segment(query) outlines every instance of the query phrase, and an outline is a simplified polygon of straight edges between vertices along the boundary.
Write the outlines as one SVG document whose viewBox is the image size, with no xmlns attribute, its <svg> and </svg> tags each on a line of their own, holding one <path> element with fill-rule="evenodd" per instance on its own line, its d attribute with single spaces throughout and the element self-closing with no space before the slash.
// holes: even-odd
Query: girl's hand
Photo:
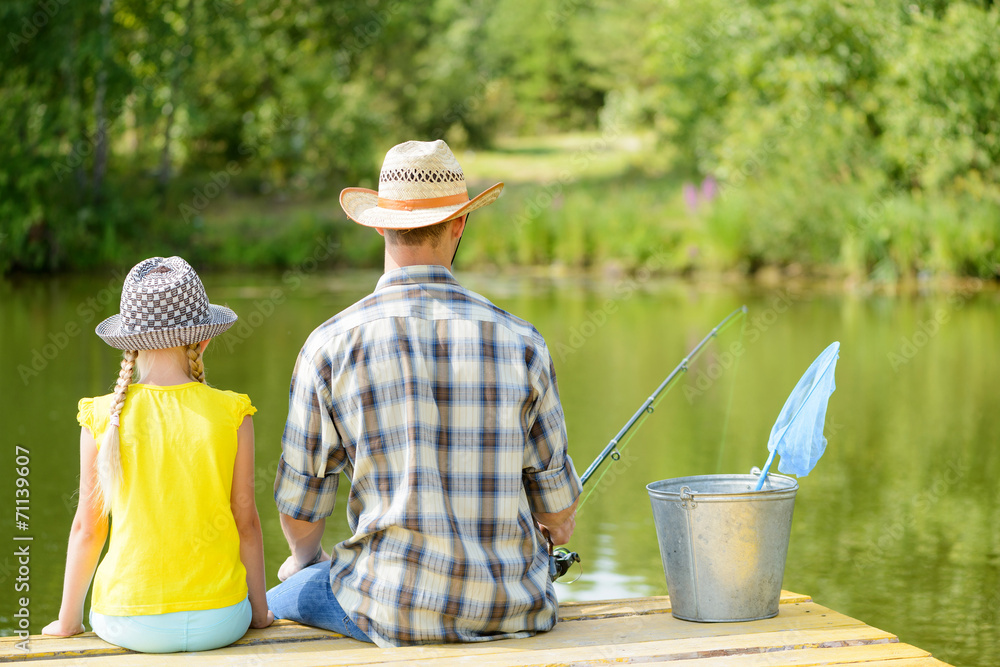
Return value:
<svg viewBox="0 0 1000 667">
<path fill-rule="evenodd" d="M 75 624 L 64 623 L 61 619 L 57 619 L 43 628 L 42 633 L 44 635 L 67 637 L 79 634 L 85 632 L 86 630 L 82 622 L 78 622 Z"/>
<path fill-rule="evenodd" d="M 253 616 L 251 622 L 250 627 L 254 629 L 260 629 L 265 628 L 271 625 L 275 619 L 272 611 L 268 610 L 263 618 L 260 618 L 256 615 Z"/>
</svg>

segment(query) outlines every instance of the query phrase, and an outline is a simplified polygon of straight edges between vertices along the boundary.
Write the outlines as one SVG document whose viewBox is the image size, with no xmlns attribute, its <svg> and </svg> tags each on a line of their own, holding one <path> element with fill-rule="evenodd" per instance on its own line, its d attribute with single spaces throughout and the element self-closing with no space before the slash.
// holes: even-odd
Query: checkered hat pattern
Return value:
<svg viewBox="0 0 1000 667">
<path fill-rule="evenodd" d="M 96 329 L 96 334 L 113 347 L 124 350 L 163 349 L 207 340 L 225 331 L 237 320 L 236 314 L 228 308 L 210 304 L 202 283 L 193 268 L 181 257 L 154 257 L 143 261 L 132 268 L 124 282 L 120 304 L 120 313 L 101 322 Z"/>
<path fill-rule="evenodd" d="M 494 202 L 500 195 L 504 186 L 502 182 L 491 186 L 475 197 L 469 198 L 465 176 L 455 156 L 443 140 L 429 142 L 409 141 L 395 146 L 387 152 L 380 174 L 378 191 L 362 188 L 346 188 L 341 192 L 340 203 L 348 217 L 364 226 L 391 229 L 408 229 L 428 226 L 458 217 Z"/>
</svg>

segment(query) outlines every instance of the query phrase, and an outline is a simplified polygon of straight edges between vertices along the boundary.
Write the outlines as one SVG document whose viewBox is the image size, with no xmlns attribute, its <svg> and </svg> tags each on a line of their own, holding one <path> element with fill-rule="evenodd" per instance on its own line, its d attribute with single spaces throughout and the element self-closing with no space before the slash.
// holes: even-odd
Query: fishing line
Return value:
<svg viewBox="0 0 1000 667">
<path fill-rule="evenodd" d="M 626 436 L 624 440 L 615 447 L 617 451 L 612 453 L 611 457 L 613 461 L 617 461 L 636 433 L 675 384 L 671 383 L 655 399 L 647 408 L 643 414 Z M 596 482 L 578 505 L 578 511 L 583 507 L 600 485 L 605 475 L 611 470 L 612 466 L 607 466 L 600 474 Z M 738 315 L 715 330 L 713 336 L 717 337 L 736 322 L 741 322 L 745 325 L 746 310 L 741 310 Z M 697 360 L 705 348 L 701 346 L 683 362 L 681 369 L 685 374 L 688 370 L 688 365 Z M 741 343 L 745 326 L 740 326 L 740 341 Z M 729 414 L 727 409 L 726 421 L 728 425 Z M 725 438 L 725 429 L 722 437 Z"/>
<path fill-rule="evenodd" d="M 634 430 L 629 433 L 624 441 L 617 446 L 618 457 L 612 456 L 612 460 L 618 460 L 621 454 L 627 447 L 638 430 L 663 398 L 669 393 L 673 385 L 667 388 L 645 412 L 638 422 L 636 422 Z M 600 474 L 595 483 L 587 494 L 580 503 L 578 507 L 578 512 L 600 485 L 605 475 L 611 470 L 612 466 L 608 465 Z"/>
<path fill-rule="evenodd" d="M 719 452 L 717 460 L 716 473 L 720 473 L 728 428 L 737 379 L 740 360 L 743 354 L 735 354 L 736 359 L 733 369 L 730 389 L 720 443 Z M 746 328 L 745 312 L 740 330 L 740 336 L 737 345 L 737 349 L 743 350 L 742 344 L 744 335 Z"/>
<path fill-rule="evenodd" d="M 672 387 L 675 379 L 682 373 L 686 373 L 691 363 L 696 360 L 709 341 L 716 337 L 734 323 L 747 316 L 747 307 L 744 305 L 729 314 L 706 335 L 682 360 L 659 385 L 590 465 L 580 478 L 582 486 L 586 487 L 587 483 L 608 457 L 617 462 L 621 457 L 621 451 L 628 446 L 635 431 L 633 427 L 641 426 Z M 555 547 L 550 536 L 546 534 L 548 551 L 550 580 L 555 581 L 565 574 L 573 564 L 581 562 L 580 555 L 563 547 Z M 597 484 L 593 485 L 590 491 L 577 506 L 579 510 L 589 499 L 610 467 L 609 465 L 601 474 Z"/>
</svg>

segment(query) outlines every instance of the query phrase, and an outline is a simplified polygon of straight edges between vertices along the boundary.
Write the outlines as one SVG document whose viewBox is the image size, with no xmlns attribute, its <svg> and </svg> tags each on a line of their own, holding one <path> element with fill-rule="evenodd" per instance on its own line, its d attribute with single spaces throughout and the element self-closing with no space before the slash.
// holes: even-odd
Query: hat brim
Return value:
<svg viewBox="0 0 1000 667">
<path fill-rule="evenodd" d="M 124 331 L 121 315 L 117 314 L 106 319 L 97 326 L 94 332 L 111 347 L 124 350 L 142 350 L 165 349 L 204 341 L 223 333 L 235 323 L 238 318 L 234 311 L 224 306 L 210 305 L 209 308 L 211 317 L 208 321 L 197 325 L 178 327 L 163 330 L 128 333 Z"/>
<path fill-rule="evenodd" d="M 357 223 L 367 227 L 390 229 L 411 229 L 429 226 L 455 218 L 493 203 L 499 197 L 504 186 L 502 182 L 491 186 L 475 197 L 462 204 L 443 207 L 417 209 L 410 211 L 381 208 L 378 205 L 378 191 L 362 188 L 346 188 L 341 192 L 340 203 L 347 216 Z"/>
</svg>

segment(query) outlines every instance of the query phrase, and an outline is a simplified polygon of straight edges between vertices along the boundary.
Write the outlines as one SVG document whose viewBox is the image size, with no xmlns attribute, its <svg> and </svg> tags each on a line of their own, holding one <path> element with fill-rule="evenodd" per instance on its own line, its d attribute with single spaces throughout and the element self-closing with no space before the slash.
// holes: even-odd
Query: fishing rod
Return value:
<svg viewBox="0 0 1000 667">
<path fill-rule="evenodd" d="M 642 418 L 645 414 L 653 412 L 657 399 L 672 383 L 681 374 L 687 372 L 689 364 L 706 344 L 728 325 L 733 318 L 747 313 L 747 306 L 743 305 L 728 315 L 718 324 L 692 349 L 648 398 L 589 466 L 581 477 L 581 482 L 583 486 L 609 457 L 616 462 L 620 457 L 619 445 L 629 432 Z M 562 547 L 555 548 L 549 538 L 548 542 L 550 578 L 554 581 L 565 574 L 574 562 L 581 562 L 578 554 Z"/>
</svg>

